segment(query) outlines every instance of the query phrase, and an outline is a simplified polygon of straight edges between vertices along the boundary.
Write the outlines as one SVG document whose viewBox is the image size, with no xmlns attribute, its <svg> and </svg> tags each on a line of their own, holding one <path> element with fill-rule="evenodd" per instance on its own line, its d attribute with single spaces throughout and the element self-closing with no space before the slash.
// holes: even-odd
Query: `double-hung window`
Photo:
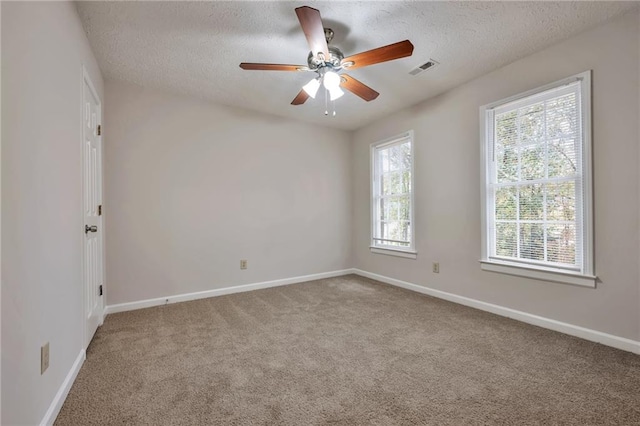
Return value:
<svg viewBox="0 0 640 426">
<path fill-rule="evenodd" d="M 409 131 L 388 140 L 376 143 L 371 146 L 372 186 L 372 231 L 371 248 L 372 252 L 395 255 L 403 257 L 416 258 L 415 245 L 414 212 L 413 194 L 414 190 L 413 177 L 413 132 Z"/>
<path fill-rule="evenodd" d="M 487 270 L 585 286 L 596 286 L 593 271 L 591 151 L 590 125 L 590 72 L 586 72 L 552 84 L 481 108 L 483 167 L 483 222 L 482 268 Z"/>
</svg>

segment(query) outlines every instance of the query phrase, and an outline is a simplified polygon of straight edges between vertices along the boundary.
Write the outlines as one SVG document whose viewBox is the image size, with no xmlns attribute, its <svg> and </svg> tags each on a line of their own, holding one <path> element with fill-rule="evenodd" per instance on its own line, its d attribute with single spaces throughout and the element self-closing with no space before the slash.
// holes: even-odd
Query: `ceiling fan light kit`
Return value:
<svg viewBox="0 0 640 426">
<path fill-rule="evenodd" d="M 338 47 L 328 45 L 333 40 L 334 33 L 332 29 L 324 28 L 319 10 L 306 6 L 294 9 L 310 48 L 310 52 L 307 58 L 307 66 L 301 65 L 270 64 L 254 63 L 241 63 L 240 67 L 245 70 L 296 71 L 312 71 L 317 73 L 317 77 L 306 83 L 291 103 L 293 105 L 301 105 L 310 97 L 315 99 L 321 84 L 324 88 L 332 102 L 344 95 L 344 88 L 368 102 L 377 98 L 379 93 L 344 72 L 345 69 L 355 69 L 375 64 L 411 56 L 413 51 L 413 46 L 410 41 L 406 40 L 346 57 Z"/>
<path fill-rule="evenodd" d="M 344 94 L 344 92 L 338 87 L 329 91 L 330 95 L 330 100 L 333 101 L 343 96 Z"/>
<path fill-rule="evenodd" d="M 335 72 L 333 71 L 327 71 L 324 73 L 323 80 L 323 84 L 326 89 L 330 91 L 334 89 L 338 88 L 341 82 L 340 76 Z"/>
<path fill-rule="evenodd" d="M 317 92 L 320 87 L 320 83 L 319 78 L 315 78 L 310 81 L 304 86 L 303 85 L 303 89 L 310 97 L 315 99 Z"/>
</svg>

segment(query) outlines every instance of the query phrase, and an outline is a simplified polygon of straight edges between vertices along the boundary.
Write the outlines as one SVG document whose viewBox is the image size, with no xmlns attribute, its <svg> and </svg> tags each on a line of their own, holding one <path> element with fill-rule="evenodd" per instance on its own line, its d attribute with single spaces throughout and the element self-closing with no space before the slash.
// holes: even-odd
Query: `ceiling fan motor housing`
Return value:
<svg viewBox="0 0 640 426">
<path fill-rule="evenodd" d="M 328 47 L 330 58 L 322 58 L 322 55 L 319 57 L 310 52 L 308 56 L 308 65 L 310 70 L 316 70 L 323 67 L 339 68 L 344 55 L 341 50 L 334 46 L 330 46 Z"/>
</svg>

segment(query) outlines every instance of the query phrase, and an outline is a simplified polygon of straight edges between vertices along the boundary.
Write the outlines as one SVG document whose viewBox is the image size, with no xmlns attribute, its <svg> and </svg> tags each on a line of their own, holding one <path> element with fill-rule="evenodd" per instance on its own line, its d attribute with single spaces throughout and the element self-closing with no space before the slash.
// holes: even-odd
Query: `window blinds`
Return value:
<svg viewBox="0 0 640 426">
<path fill-rule="evenodd" d="M 582 185 L 582 119 L 580 93 L 580 80 L 575 82 L 497 107 L 487 112 L 490 124 L 489 147 L 490 151 L 487 213 L 490 257 L 507 259 L 513 261 L 548 264 L 552 266 L 578 270 L 582 269 L 583 230 L 582 211 L 583 190 Z"/>
<path fill-rule="evenodd" d="M 374 166 L 373 223 L 373 245 L 401 248 L 412 248 L 411 197 L 412 173 L 411 140 L 409 135 L 375 147 L 373 153 Z"/>
</svg>

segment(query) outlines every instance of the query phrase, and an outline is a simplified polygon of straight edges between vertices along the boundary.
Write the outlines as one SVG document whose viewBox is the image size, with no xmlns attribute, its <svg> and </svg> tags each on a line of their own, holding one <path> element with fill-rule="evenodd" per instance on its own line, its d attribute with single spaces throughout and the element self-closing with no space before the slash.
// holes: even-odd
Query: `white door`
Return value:
<svg viewBox="0 0 640 426">
<path fill-rule="evenodd" d="M 101 104 L 93 85 L 85 71 L 84 75 L 83 96 L 84 119 L 83 124 L 83 162 L 84 256 L 84 283 L 86 324 L 85 331 L 85 348 L 88 346 L 102 320 L 103 315 L 102 296 L 103 275 L 102 216 L 102 190 L 101 127 Z"/>
</svg>

